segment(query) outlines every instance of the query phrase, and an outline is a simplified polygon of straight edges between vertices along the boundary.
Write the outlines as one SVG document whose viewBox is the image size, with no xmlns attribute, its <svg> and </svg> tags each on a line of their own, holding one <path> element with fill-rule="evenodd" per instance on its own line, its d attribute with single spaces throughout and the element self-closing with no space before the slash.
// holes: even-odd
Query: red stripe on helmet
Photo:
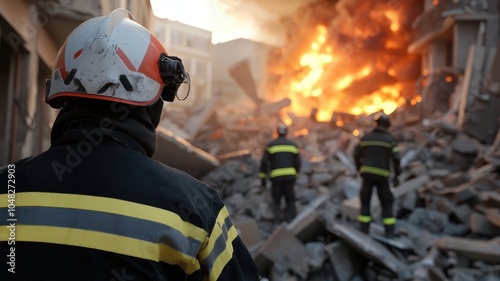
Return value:
<svg viewBox="0 0 500 281">
<path fill-rule="evenodd" d="M 122 50 L 121 48 L 118 48 L 117 53 L 121 60 L 122 60 L 129 70 L 133 71 L 137 71 L 136 69 L 130 60 L 127 56 Z"/>
<path fill-rule="evenodd" d="M 140 66 L 138 71 L 157 81 L 160 85 L 164 84 L 160 75 L 159 66 L 159 59 L 162 52 L 168 55 L 167 51 L 165 49 L 155 36 L 151 35 L 149 44 L 146 52 Z"/>
<path fill-rule="evenodd" d="M 83 50 L 83 49 L 78 50 L 80 51 L 75 52 L 74 57 L 73 55 L 73 59 L 75 59 L 79 56 L 80 56 Z"/>
</svg>

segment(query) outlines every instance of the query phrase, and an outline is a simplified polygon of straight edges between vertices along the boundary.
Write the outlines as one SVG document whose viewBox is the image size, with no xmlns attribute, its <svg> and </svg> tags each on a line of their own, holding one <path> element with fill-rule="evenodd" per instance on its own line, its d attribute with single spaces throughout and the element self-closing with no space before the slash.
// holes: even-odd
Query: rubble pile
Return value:
<svg viewBox="0 0 500 281">
<path fill-rule="evenodd" d="M 352 159 L 352 152 L 360 136 L 372 129 L 372 115 L 347 118 L 341 114 L 335 114 L 330 122 L 317 122 L 312 118 L 294 118 L 290 137 L 299 144 L 304 162 L 296 184 L 296 191 L 298 216 L 291 222 L 275 225 L 273 221 L 269 188 L 261 188 L 258 173 L 261 151 L 271 138 L 274 124 L 281 121 L 277 113 L 242 121 L 206 124 L 214 132 L 219 132 L 219 167 L 203 177 L 203 181 L 216 188 L 227 205 L 243 240 L 252 253 L 262 275 L 271 280 L 500 280 L 500 148 L 498 135 L 493 145 L 483 144 L 463 133 L 446 120 L 446 115 L 438 113 L 424 118 L 418 105 L 410 108 L 401 108 L 390 115 L 394 125 L 389 130 L 397 139 L 401 153 L 403 173 L 400 177 L 401 183 L 394 191 L 397 218 L 395 239 L 386 239 L 383 234 L 378 198 L 374 195 L 372 199 L 372 215 L 376 221 L 372 224 L 369 236 L 358 231 L 356 220 L 360 206 L 358 195 L 361 183 Z M 334 118 L 342 118 L 342 126 L 337 126 Z M 226 143 L 234 153 L 223 151 Z"/>
</svg>

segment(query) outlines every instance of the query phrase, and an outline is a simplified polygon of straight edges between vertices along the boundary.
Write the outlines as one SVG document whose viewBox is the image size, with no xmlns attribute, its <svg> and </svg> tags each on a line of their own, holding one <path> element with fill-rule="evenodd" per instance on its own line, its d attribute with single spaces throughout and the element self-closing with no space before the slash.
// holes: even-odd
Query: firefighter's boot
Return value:
<svg viewBox="0 0 500 281">
<path fill-rule="evenodd" d="M 360 222 L 360 231 L 366 234 L 369 234 L 370 223 L 368 223 Z"/>
<path fill-rule="evenodd" d="M 390 239 L 394 238 L 395 234 L 394 235 L 395 231 L 395 225 L 386 225 L 384 226 L 385 228 L 385 237 Z"/>
</svg>

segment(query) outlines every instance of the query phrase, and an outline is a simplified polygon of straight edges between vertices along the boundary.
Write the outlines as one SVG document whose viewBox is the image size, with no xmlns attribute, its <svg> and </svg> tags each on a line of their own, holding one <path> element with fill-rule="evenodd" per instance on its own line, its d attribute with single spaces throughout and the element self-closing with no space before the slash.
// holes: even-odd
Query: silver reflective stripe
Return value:
<svg viewBox="0 0 500 281">
<path fill-rule="evenodd" d="M 230 217 L 227 217 L 224 222 L 225 223 L 221 226 L 222 232 L 222 233 L 217 239 L 215 243 L 214 247 L 211 252 L 204 261 L 209 272 L 211 272 L 217 258 L 226 248 L 227 246 L 227 242 L 232 243 L 232 241 L 227 241 L 228 239 L 228 234 L 229 230 L 233 225 Z"/>
<path fill-rule="evenodd" d="M 184 236 L 180 231 L 166 225 L 155 222 L 127 216 L 102 212 L 78 209 L 48 207 L 30 206 L 25 206 L 21 207 L 16 207 L 16 215 L 19 224 L 62 227 L 94 231 L 118 235 L 142 240 L 154 243 L 167 245 L 181 253 L 194 257 L 195 258 L 202 243 L 194 238 Z M 7 208 L 0 208 L 0 217 L 3 221 L 7 221 Z"/>
</svg>

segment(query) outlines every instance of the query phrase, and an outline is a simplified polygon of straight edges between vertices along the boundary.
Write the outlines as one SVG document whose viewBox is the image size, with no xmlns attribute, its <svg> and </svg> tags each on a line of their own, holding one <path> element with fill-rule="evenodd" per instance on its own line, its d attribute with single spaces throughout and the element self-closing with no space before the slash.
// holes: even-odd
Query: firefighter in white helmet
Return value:
<svg viewBox="0 0 500 281">
<path fill-rule="evenodd" d="M 159 122 L 164 100 L 173 102 L 180 84 L 190 82 L 180 58 L 169 55 L 160 42 L 146 29 L 131 19 L 127 10 L 117 9 L 107 16 L 97 17 L 84 22 L 71 33 L 59 51 L 47 89 L 46 101 L 53 107 L 61 109 L 52 127 L 50 149 L 36 156 L 20 160 L 0 169 L 0 179 L 5 183 L 15 176 L 16 215 L 19 219 L 15 227 L 15 240 L 9 240 L 8 227 L 1 225 L 0 248 L 2 256 L 15 255 L 15 275 L 4 269 L 0 274 L 0 280 L 49 280 L 258 280 L 258 271 L 248 251 L 243 244 L 225 206 L 214 189 L 184 173 L 151 159 L 156 147 L 156 128 Z M 6 188 L 1 190 L 0 198 L 4 209 L 12 193 Z M 1 224 L 8 222 L 6 216 Z"/>
</svg>

